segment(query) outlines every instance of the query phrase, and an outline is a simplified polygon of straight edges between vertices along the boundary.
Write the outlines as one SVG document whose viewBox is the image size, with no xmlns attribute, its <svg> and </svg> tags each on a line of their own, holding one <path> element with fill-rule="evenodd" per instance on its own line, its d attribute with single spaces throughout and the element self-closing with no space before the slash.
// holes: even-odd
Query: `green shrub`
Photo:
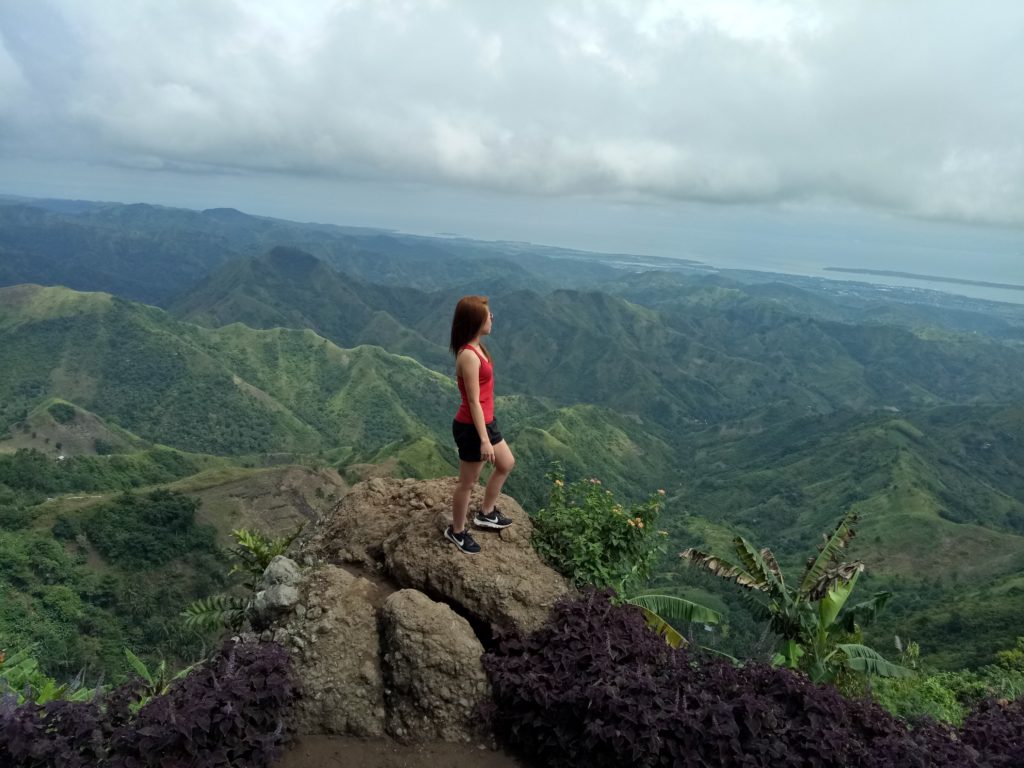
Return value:
<svg viewBox="0 0 1024 768">
<path fill-rule="evenodd" d="M 537 552 L 554 568 L 578 585 L 589 584 L 599 588 L 612 588 L 623 594 L 629 586 L 647 579 L 656 560 L 663 550 L 666 533 L 655 528 L 662 508 L 664 491 L 659 491 L 643 502 L 626 506 L 618 502 L 612 492 L 604 488 L 598 478 L 582 479 L 567 485 L 560 469 L 556 469 L 547 475 L 552 483 L 548 504 L 534 515 L 535 530 L 532 541 Z"/>
<path fill-rule="evenodd" d="M 876 679 L 872 685 L 872 697 L 887 710 L 907 720 L 927 716 L 937 720 L 959 726 L 969 711 L 985 700 L 1015 700 L 1024 696 L 1024 669 L 1016 669 L 1015 665 L 1019 660 L 1017 655 L 1024 647 L 1024 638 L 1020 638 L 1016 649 L 997 653 L 997 665 L 988 665 L 977 670 L 933 671 L 922 665 L 919 660 L 920 651 L 917 643 L 909 642 L 901 657 L 901 664 L 917 671 L 915 676 L 897 679 Z"/>
<path fill-rule="evenodd" d="M 213 528 L 196 526 L 194 517 L 200 503 L 191 497 L 178 493 L 160 489 L 144 495 L 124 493 L 112 502 L 100 506 L 85 520 L 84 529 L 91 543 L 109 563 L 130 569 L 150 568 L 198 551 L 215 552 Z"/>
<path fill-rule="evenodd" d="M 49 406 L 48 411 L 55 421 L 61 424 L 66 424 L 74 421 L 76 414 L 75 408 L 70 404 L 61 402 L 57 402 Z"/>
</svg>

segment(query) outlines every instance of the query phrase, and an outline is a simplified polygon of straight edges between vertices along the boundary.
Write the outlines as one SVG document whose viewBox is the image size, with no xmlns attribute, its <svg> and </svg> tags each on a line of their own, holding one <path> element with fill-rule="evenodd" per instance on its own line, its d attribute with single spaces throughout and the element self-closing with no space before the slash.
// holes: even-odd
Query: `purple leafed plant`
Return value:
<svg viewBox="0 0 1024 768">
<path fill-rule="evenodd" d="M 275 644 L 237 645 L 226 643 L 219 654 L 176 683 L 163 695 L 153 697 L 134 715 L 131 704 L 139 700 L 141 687 L 135 679 L 91 702 L 53 702 L 41 707 L 31 703 L 16 707 L 0 701 L 0 765 L 4 768 L 80 768 L 103 766 L 114 768 L 141 768 L 185 765 L 195 768 L 243 765 L 254 768 L 264 768 L 272 763 L 289 736 L 284 723 L 294 690 L 287 651 Z"/>
<path fill-rule="evenodd" d="M 1010 706 L 989 712 L 989 720 L 968 723 L 960 733 L 930 721 L 911 726 L 868 701 L 847 700 L 834 687 L 814 685 L 802 674 L 753 662 L 739 668 L 719 657 L 708 658 L 672 648 L 646 628 L 641 612 L 633 606 L 612 604 L 607 593 L 591 592 L 580 598 L 560 601 L 546 625 L 529 636 L 506 635 L 484 659 L 496 695 L 492 721 L 500 739 L 526 757 L 549 766 L 740 766 L 866 768 L 937 768 L 1024 765 L 1020 762 L 997 762 L 992 751 L 1009 759 L 1019 747 L 1024 718 Z"/>
</svg>

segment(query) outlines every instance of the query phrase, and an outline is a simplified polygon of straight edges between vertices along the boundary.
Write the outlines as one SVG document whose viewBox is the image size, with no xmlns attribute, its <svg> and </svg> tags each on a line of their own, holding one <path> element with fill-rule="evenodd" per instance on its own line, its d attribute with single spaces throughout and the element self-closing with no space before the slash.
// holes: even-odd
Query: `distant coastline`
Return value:
<svg viewBox="0 0 1024 768">
<path fill-rule="evenodd" d="M 986 287 L 1013 290 L 1024 291 L 1024 285 L 965 279 L 896 271 L 867 269 L 863 268 L 824 267 L 822 271 L 905 278 L 925 281 Z"/>
</svg>

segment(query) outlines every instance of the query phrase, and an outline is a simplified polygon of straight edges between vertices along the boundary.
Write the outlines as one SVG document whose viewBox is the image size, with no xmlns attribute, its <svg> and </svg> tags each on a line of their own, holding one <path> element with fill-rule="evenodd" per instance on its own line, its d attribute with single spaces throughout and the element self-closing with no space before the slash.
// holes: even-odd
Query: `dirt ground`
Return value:
<svg viewBox="0 0 1024 768">
<path fill-rule="evenodd" d="M 365 739 L 321 736 L 317 737 L 303 737 L 275 764 L 275 768 L 532 768 L 525 763 L 518 761 L 505 753 L 469 744 L 454 744 L 439 742 L 414 745 L 403 745 L 388 739 Z"/>
</svg>

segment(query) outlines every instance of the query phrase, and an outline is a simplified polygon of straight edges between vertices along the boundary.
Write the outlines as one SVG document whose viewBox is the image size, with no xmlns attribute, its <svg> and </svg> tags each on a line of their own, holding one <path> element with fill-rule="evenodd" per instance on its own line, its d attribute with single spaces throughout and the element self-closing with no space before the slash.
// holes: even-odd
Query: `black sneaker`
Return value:
<svg viewBox="0 0 1024 768">
<path fill-rule="evenodd" d="M 481 549 L 479 545 L 465 529 L 460 535 L 453 532 L 451 525 L 444 530 L 444 536 L 458 547 L 463 552 L 467 554 L 477 554 Z"/>
<path fill-rule="evenodd" d="M 473 521 L 476 526 L 480 527 L 496 529 L 503 529 L 511 525 L 514 522 L 509 518 L 503 515 L 496 506 L 492 512 L 486 515 L 481 511 L 477 512 Z"/>
</svg>

